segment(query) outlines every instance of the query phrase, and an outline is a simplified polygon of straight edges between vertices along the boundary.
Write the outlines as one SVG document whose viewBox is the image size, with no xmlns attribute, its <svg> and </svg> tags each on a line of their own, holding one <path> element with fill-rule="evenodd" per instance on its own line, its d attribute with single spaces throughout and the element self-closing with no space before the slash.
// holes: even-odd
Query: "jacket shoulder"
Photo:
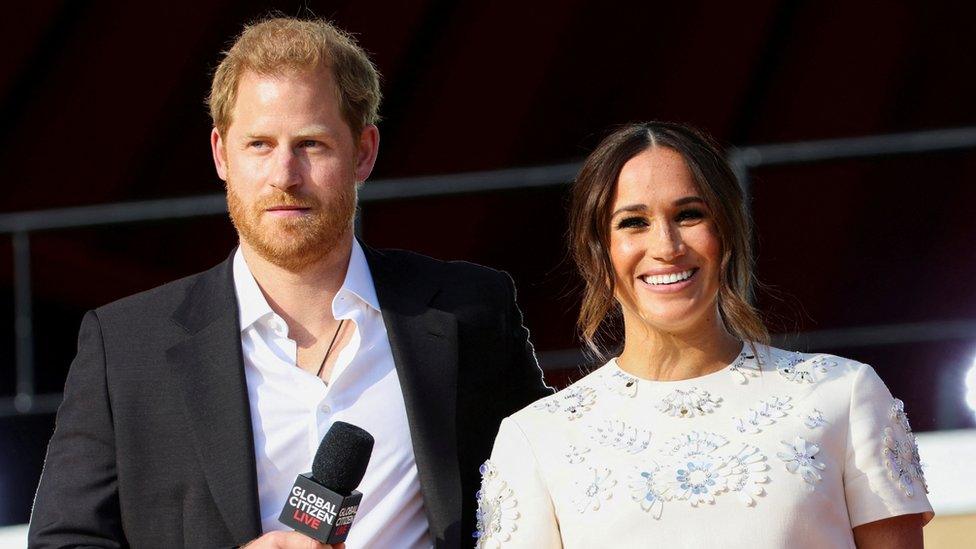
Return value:
<svg viewBox="0 0 976 549">
<path fill-rule="evenodd" d="M 163 317 L 168 318 L 182 303 L 191 289 L 203 279 L 213 276 L 220 276 L 222 269 L 227 267 L 224 262 L 205 271 L 199 272 L 117 300 L 101 306 L 95 309 L 95 314 L 101 319 L 120 319 L 131 318 L 134 314 L 141 318 L 152 317 Z"/>
<path fill-rule="evenodd" d="M 436 274 L 447 280 L 462 280 L 466 283 L 479 282 L 494 284 L 504 283 L 511 284 L 511 276 L 505 272 L 486 266 L 462 260 L 442 260 L 411 251 L 399 249 L 373 249 L 374 253 L 385 260 L 418 270 Z"/>
</svg>

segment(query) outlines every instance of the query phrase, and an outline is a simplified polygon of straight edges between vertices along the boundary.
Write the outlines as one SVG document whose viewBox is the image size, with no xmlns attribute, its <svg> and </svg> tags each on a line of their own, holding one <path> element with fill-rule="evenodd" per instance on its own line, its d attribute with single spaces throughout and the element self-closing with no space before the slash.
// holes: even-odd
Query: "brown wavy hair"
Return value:
<svg viewBox="0 0 976 549">
<path fill-rule="evenodd" d="M 718 308 L 726 329 L 739 340 L 768 344 L 769 334 L 752 302 L 754 267 L 751 220 L 746 209 L 742 190 L 735 175 L 717 144 L 703 132 L 682 124 L 654 121 L 623 126 L 607 136 L 586 159 L 572 187 L 569 226 L 569 249 L 584 283 L 583 299 L 577 322 L 582 339 L 595 356 L 603 359 L 606 341 L 620 337 L 618 327 L 621 317 L 621 308 L 615 297 L 615 276 L 609 252 L 611 212 L 619 174 L 627 161 L 646 150 L 655 147 L 666 147 L 679 153 L 683 157 L 712 216 L 721 245 L 720 285 L 718 295 Z"/>
</svg>

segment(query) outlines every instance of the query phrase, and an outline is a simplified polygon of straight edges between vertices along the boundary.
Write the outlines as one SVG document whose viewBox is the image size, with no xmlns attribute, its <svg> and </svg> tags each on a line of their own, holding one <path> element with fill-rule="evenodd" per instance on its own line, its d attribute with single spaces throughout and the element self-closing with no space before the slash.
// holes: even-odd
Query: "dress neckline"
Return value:
<svg viewBox="0 0 976 549">
<path fill-rule="evenodd" d="M 757 360 L 756 356 L 751 350 L 751 345 L 747 342 L 743 342 L 740 350 L 733 361 L 718 370 L 703 375 L 685 379 L 677 380 L 656 380 L 642 377 L 623 370 L 618 363 L 618 357 L 614 357 L 608 361 L 607 365 L 610 369 L 623 375 L 631 377 L 637 380 L 642 384 L 665 386 L 676 386 L 683 384 L 699 383 L 711 379 L 729 375 L 733 371 L 742 368 L 752 362 L 751 369 L 759 369 L 759 365 L 755 364 Z"/>
</svg>

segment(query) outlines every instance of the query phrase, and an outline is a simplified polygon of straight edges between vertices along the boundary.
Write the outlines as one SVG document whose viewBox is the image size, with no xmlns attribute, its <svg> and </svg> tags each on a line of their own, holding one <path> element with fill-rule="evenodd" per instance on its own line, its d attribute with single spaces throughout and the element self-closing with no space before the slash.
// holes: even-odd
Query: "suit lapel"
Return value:
<svg viewBox="0 0 976 549">
<path fill-rule="evenodd" d="M 406 412 L 431 533 L 438 545 L 456 546 L 460 543 L 459 528 L 461 517 L 461 485 L 458 457 L 456 422 L 458 349 L 457 342 L 457 319 L 453 314 L 430 307 L 429 303 L 439 288 L 438 273 L 418 270 L 416 262 L 398 261 L 395 257 L 363 246 L 373 279 L 389 339 L 406 407 Z"/>
<path fill-rule="evenodd" d="M 168 350 L 167 356 L 181 385 L 191 431 L 212 496 L 236 542 L 242 545 L 260 535 L 261 531 L 251 417 L 241 348 L 237 305 L 232 272 L 232 260 L 228 259 L 199 278 L 174 316 L 174 320 L 187 331 L 188 337 Z"/>
</svg>

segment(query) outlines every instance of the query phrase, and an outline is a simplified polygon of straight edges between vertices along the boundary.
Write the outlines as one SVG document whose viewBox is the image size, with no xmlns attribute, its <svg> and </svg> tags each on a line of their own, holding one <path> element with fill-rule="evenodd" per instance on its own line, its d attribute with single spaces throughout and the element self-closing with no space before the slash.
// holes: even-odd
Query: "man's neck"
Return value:
<svg viewBox="0 0 976 549">
<path fill-rule="evenodd" d="M 289 336 L 303 348 L 307 342 L 314 341 L 320 333 L 334 325 L 335 320 L 332 314 L 332 301 L 344 282 L 352 251 L 353 237 L 350 233 L 340 239 L 339 243 L 327 254 L 319 260 L 298 270 L 285 269 L 265 259 L 245 242 L 241 240 L 241 249 L 248 267 L 270 306 L 289 325 Z"/>
</svg>

